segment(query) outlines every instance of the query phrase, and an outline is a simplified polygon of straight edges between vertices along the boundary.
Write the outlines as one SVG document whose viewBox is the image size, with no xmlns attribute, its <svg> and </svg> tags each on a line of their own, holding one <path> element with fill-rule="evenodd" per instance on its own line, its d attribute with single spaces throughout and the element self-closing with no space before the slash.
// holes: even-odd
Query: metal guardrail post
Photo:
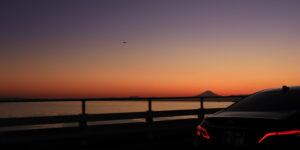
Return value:
<svg viewBox="0 0 300 150">
<path fill-rule="evenodd" d="M 81 113 L 82 120 L 80 122 L 80 127 L 83 128 L 87 126 L 86 117 L 86 101 L 85 100 L 81 100 L 81 104 L 82 114 Z"/>
<path fill-rule="evenodd" d="M 148 100 L 148 115 L 146 117 L 146 123 L 151 124 L 153 121 L 152 106 L 152 100 L 150 97 Z"/>
<path fill-rule="evenodd" d="M 200 100 L 200 107 L 199 111 L 198 116 L 199 121 L 202 121 L 204 117 L 205 113 L 204 108 L 204 104 L 203 99 L 205 98 L 201 97 Z"/>
<path fill-rule="evenodd" d="M 204 104 L 203 99 L 205 98 L 201 97 L 200 100 L 200 106 L 202 107 L 200 107 L 203 111 L 204 108 Z"/>
<path fill-rule="evenodd" d="M 146 124 L 148 125 L 148 129 L 147 133 L 148 131 L 147 137 L 148 137 L 150 141 L 148 142 L 152 143 L 152 139 L 154 138 L 153 129 L 152 122 L 153 124 L 153 117 L 152 104 L 152 100 L 150 97 L 148 100 L 148 111 L 146 117 Z"/>
</svg>

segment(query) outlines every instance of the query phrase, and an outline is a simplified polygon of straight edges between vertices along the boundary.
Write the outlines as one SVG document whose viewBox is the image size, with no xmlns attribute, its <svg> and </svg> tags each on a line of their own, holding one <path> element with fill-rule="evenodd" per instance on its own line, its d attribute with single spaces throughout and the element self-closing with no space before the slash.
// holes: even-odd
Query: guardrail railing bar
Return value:
<svg viewBox="0 0 300 150">
<path fill-rule="evenodd" d="M 147 117 L 148 117 L 149 113 L 147 112 L 131 112 L 127 113 L 121 113 L 99 114 L 86 114 L 84 118 L 82 115 L 75 115 L 53 116 L 34 117 L 12 118 L 1 118 L 0 121 L 0 127 L 11 126 L 33 125 L 44 124 L 66 123 L 86 122 L 103 121 L 119 120 L 130 119 L 141 119 Z M 190 109 L 188 110 L 178 110 L 156 111 L 152 111 L 152 117 L 165 117 L 180 116 L 193 115 L 197 115 L 199 111 L 199 109 Z M 219 110 L 221 110 L 221 108 L 217 108 L 219 109 L 205 109 L 205 114 L 210 114 L 215 112 Z"/>
<path fill-rule="evenodd" d="M 184 110 L 172 111 L 158 111 L 154 112 L 152 109 L 152 101 L 163 101 L 176 102 L 180 101 L 185 102 L 196 101 L 200 101 L 200 107 L 195 114 L 196 116 L 198 113 L 198 119 L 201 120 L 204 118 L 204 114 L 209 112 L 213 112 L 213 109 L 204 109 L 204 99 L 234 98 L 243 98 L 248 95 L 243 95 L 241 96 L 231 96 L 197 97 L 162 97 L 140 98 L 98 98 L 76 99 L 0 99 L 0 103 L 13 102 L 65 102 L 76 101 L 81 102 L 81 115 L 59 116 L 54 116 L 36 117 L 13 118 L 3 119 L 0 118 L 0 122 L 4 123 L 2 126 L 7 123 L 4 121 L 11 121 L 13 125 L 17 120 L 22 121 L 36 123 L 41 122 L 39 123 L 48 122 L 49 124 L 54 123 L 63 123 L 64 119 L 66 119 L 66 122 L 71 122 L 75 120 L 79 122 L 79 126 L 83 128 L 87 126 L 87 120 L 97 121 L 96 117 L 100 121 L 104 119 L 100 119 L 101 116 L 107 119 L 105 120 L 111 120 L 107 116 L 111 116 L 113 121 L 116 118 L 121 117 L 118 119 L 129 119 L 125 116 L 130 115 L 129 120 L 135 117 L 131 115 L 135 113 L 131 113 L 100 114 L 96 116 L 94 115 L 88 115 L 86 112 L 86 102 L 89 101 L 148 101 L 148 110 L 142 118 L 146 118 L 146 123 L 151 124 L 153 121 L 153 117 L 159 117 L 158 113 L 163 115 L 161 116 L 166 116 L 172 112 L 175 114 L 169 116 L 178 116 L 183 115 L 189 111 L 195 111 L 191 110 L 182 111 Z M 225 100 L 214 100 L 217 101 L 227 101 Z M 141 118 L 138 114 L 136 118 Z M 194 113 L 189 112 L 189 115 Z M 50 119 L 51 120 L 47 120 L 47 117 Z M 27 124 L 30 125 L 30 123 Z M 122 117 L 119 116 L 124 116 Z"/>
</svg>

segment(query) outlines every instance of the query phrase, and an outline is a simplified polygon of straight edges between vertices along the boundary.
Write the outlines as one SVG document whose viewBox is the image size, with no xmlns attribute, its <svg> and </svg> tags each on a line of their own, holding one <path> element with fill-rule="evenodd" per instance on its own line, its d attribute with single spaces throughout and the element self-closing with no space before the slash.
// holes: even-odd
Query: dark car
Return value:
<svg viewBox="0 0 300 150">
<path fill-rule="evenodd" d="M 201 124 L 197 126 L 197 133 L 196 144 L 199 147 L 217 147 L 221 146 L 224 147 L 228 146 L 232 147 L 247 148 L 261 147 L 266 148 L 291 148 L 291 146 L 300 146 L 300 86 L 289 87 L 283 86 L 282 88 L 272 89 L 261 91 L 245 98 L 225 109 L 214 114 L 204 119 Z"/>
</svg>

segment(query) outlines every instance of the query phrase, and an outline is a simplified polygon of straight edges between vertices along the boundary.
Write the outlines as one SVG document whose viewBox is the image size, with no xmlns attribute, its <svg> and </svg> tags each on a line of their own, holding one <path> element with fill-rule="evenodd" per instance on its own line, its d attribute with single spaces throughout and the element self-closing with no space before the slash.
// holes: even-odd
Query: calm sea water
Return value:
<svg viewBox="0 0 300 150">
<path fill-rule="evenodd" d="M 45 116 L 70 115 L 79 114 L 81 113 L 81 102 L 27 102 L 25 103 L 0 103 L 0 118 L 22 117 Z M 127 112 L 140 112 L 147 111 L 148 107 L 148 102 L 142 102 L 134 101 L 130 102 L 108 101 L 100 101 L 96 102 L 86 102 L 86 113 L 89 114 L 114 113 Z M 152 102 L 152 107 L 153 111 L 169 110 L 200 109 L 200 102 L 156 102 Z M 204 105 L 205 108 L 224 108 L 234 103 L 232 102 L 205 102 Z M 70 123 L 66 124 L 44 125 L 39 125 L 23 127 L 20 129 L 44 128 L 53 127 L 74 126 L 78 126 L 78 123 Z M 146 119 L 133 119 L 131 120 L 120 120 L 112 121 L 92 122 L 87 125 L 104 124 L 120 123 L 131 122 L 144 122 Z M 179 117 L 174 117 L 154 118 L 154 121 L 161 120 L 165 120 L 185 118 L 195 118 L 198 116 L 177 116 Z M 0 130 L 13 130 L 18 129 L 15 127 L 8 127 L 4 128 L 0 128 Z"/>
<path fill-rule="evenodd" d="M 67 115 L 81 114 L 81 102 L 27 102 L 25 103 L 0 103 L 0 118 L 20 117 L 39 116 L 46 116 Z M 138 112 L 147 111 L 148 107 L 148 102 L 140 102 L 134 101 L 132 102 L 102 101 L 100 102 L 86 102 L 86 113 L 90 114 L 109 113 L 132 112 Z M 200 102 L 152 102 L 152 107 L 153 111 L 168 110 L 194 109 L 200 109 Z M 227 107 L 233 103 L 231 102 L 205 102 L 204 105 L 205 108 L 223 108 Z"/>
</svg>

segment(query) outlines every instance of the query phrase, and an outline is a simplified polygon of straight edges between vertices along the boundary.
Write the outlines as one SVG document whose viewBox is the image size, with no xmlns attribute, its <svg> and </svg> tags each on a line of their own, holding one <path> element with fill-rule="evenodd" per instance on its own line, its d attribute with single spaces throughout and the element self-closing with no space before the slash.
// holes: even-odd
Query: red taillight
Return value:
<svg viewBox="0 0 300 150">
<path fill-rule="evenodd" d="M 300 136 L 300 130 L 290 130 L 292 131 L 288 131 L 274 132 L 268 133 L 263 136 L 258 142 L 259 143 L 260 143 L 265 139 L 270 136 L 274 136 L 287 135 L 295 135 Z"/>
<path fill-rule="evenodd" d="M 270 132 L 272 133 L 268 133 L 263 136 L 258 142 L 259 143 L 260 143 L 265 139 L 270 136 L 273 136 L 277 134 L 277 132 Z"/>
<path fill-rule="evenodd" d="M 299 137 L 300 133 L 300 130 L 294 130 L 290 131 L 286 131 L 278 132 L 278 135 L 298 135 Z"/>
<path fill-rule="evenodd" d="M 203 138 L 210 139 L 210 137 L 207 132 L 206 129 L 205 129 L 201 126 L 199 125 L 197 128 L 197 134 L 198 136 L 202 136 Z"/>
</svg>

